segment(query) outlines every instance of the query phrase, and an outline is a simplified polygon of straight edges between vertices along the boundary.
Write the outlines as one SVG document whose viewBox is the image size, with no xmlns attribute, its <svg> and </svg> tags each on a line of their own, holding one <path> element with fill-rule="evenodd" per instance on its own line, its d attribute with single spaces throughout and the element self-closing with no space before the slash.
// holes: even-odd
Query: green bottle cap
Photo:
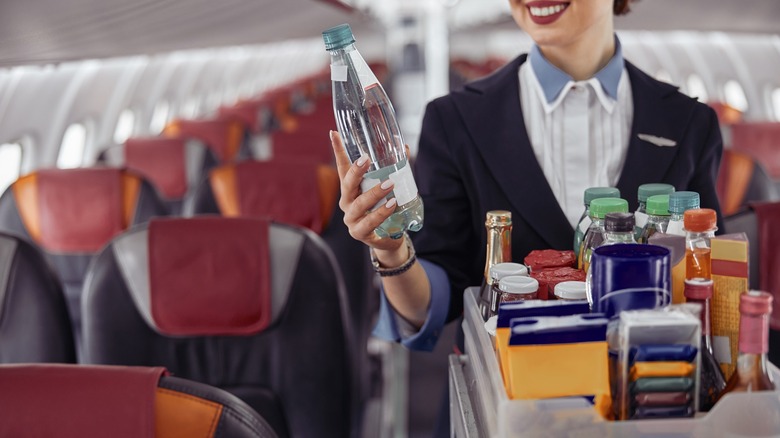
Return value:
<svg viewBox="0 0 780 438">
<path fill-rule="evenodd" d="M 588 207 L 594 199 L 605 198 L 620 198 L 620 192 L 618 188 L 612 187 L 592 187 L 585 190 L 584 195 L 584 204 Z"/>
<path fill-rule="evenodd" d="M 651 196 L 658 195 L 668 195 L 675 192 L 675 187 L 669 184 L 655 183 L 651 183 L 649 184 L 643 184 L 639 186 L 638 191 L 638 201 L 641 203 L 646 203 L 647 199 Z"/>
<path fill-rule="evenodd" d="M 605 215 L 609 213 L 628 213 L 628 203 L 625 199 L 619 198 L 596 198 L 590 204 L 590 214 L 598 219 L 604 219 Z"/>
<path fill-rule="evenodd" d="M 342 24 L 326 30 L 322 32 L 322 34 L 326 49 L 328 51 L 342 48 L 355 42 L 354 36 L 349 25 L 347 24 Z"/>
<path fill-rule="evenodd" d="M 646 210 L 649 215 L 669 216 L 669 195 L 655 195 L 649 197 L 646 202 Z"/>
</svg>

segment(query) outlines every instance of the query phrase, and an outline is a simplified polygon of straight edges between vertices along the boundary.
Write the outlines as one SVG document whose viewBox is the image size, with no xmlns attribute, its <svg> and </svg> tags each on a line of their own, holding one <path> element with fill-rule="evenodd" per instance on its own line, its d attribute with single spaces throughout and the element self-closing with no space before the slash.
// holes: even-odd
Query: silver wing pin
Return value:
<svg viewBox="0 0 780 438">
<path fill-rule="evenodd" d="M 673 147 L 677 145 L 676 141 L 662 137 L 652 135 L 648 134 L 643 134 L 638 134 L 638 138 L 642 140 L 650 143 L 657 146 L 662 147 Z"/>
</svg>

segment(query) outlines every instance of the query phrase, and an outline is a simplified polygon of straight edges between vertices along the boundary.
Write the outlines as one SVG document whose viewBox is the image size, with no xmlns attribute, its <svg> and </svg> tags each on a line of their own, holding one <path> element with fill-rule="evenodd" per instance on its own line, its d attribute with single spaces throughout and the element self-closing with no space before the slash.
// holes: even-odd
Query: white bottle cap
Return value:
<svg viewBox="0 0 780 438">
<path fill-rule="evenodd" d="M 507 262 L 498 263 L 490 267 L 490 273 L 491 278 L 499 280 L 505 277 L 514 275 L 519 276 L 528 276 L 528 268 L 524 265 L 519 263 Z"/>
<path fill-rule="evenodd" d="M 587 300 L 586 289 L 586 282 L 582 281 L 565 281 L 560 283 L 555 286 L 554 291 L 555 296 L 563 300 Z"/>
<path fill-rule="evenodd" d="M 513 275 L 502 278 L 499 282 L 499 289 L 502 291 L 513 294 L 530 294 L 535 293 L 539 290 L 539 285 L 536 279 L 526 276 Z"/>
</svg>

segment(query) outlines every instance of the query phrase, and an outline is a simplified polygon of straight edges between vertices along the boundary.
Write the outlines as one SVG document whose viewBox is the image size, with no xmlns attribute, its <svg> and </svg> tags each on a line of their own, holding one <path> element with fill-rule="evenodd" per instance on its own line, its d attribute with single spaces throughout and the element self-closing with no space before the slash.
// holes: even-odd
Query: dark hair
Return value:
<svg viewBox="0 0 780 438">
<path fill-rule="evenodd" d="M 630 4 L 633 0 L 614 0 L 613 9 L 615 15 L 622 15 L 626 14 L 631 11 Z"/>
</svg>

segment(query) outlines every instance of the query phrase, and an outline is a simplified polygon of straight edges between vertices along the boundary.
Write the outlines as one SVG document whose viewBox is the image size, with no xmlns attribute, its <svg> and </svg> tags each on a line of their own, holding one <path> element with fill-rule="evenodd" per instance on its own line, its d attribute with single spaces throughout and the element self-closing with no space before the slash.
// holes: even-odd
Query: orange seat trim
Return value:
<svg viewBox="0 0 780 438">
<path fill-rule="evenodd" d="M 141 179 L 139 177 L 123 172 L 122 177 L 122 206 L 123 228 L 126 229 L 133 224 L 133 220 L 137 206 L 141 183 Z"/>
<path fill-rule="evenodd" d="M 210 172 L 209 182 L 221 214 L 227 217 L 237 217 L 241 214 L 238 194 L 236 168 L 232 165 L 227 165 L 216 168 Z"/>
<path fill-rule="evenodd" d="M 157 388 L 155 402 L 155 436 L 163 438 L 210 438 L 214 436 L 221 417 L 223 405 L 191 395 L 163 388 Z"/>
<path fill-rule="evenodd" d="M 18 179 L 12 186 L 13 192 L 21 220 L 31 238 L 40 245 L 42 234 L 40 220 L 40 213 L 38 199 L 37 173 L 32 173 Z"/>
<path fill-rule="evenodd" d="M 322 221 L 322 230 L 327 228 L 332 215 L 338 201 L 340 190 L 340 182 L 337 171 L 333 166 L 321 165 L 317 167 L 317 176 L 320 202 L 321 204 L 320 208 Z"/>
<path fill-rule="evenodd" d="M 750 181 L 753 175 L 755 163 L 749 155 L 729 150 L 724 151 L 724 166 L 723 171 L 727 173 L 722 176 L 726 178 L 724 186 L 724 199 L 722 199 L 722 214 L 729 215 L 736 213 L 742 207 L 744 199 L 748 189 Z"/>
</svg>

